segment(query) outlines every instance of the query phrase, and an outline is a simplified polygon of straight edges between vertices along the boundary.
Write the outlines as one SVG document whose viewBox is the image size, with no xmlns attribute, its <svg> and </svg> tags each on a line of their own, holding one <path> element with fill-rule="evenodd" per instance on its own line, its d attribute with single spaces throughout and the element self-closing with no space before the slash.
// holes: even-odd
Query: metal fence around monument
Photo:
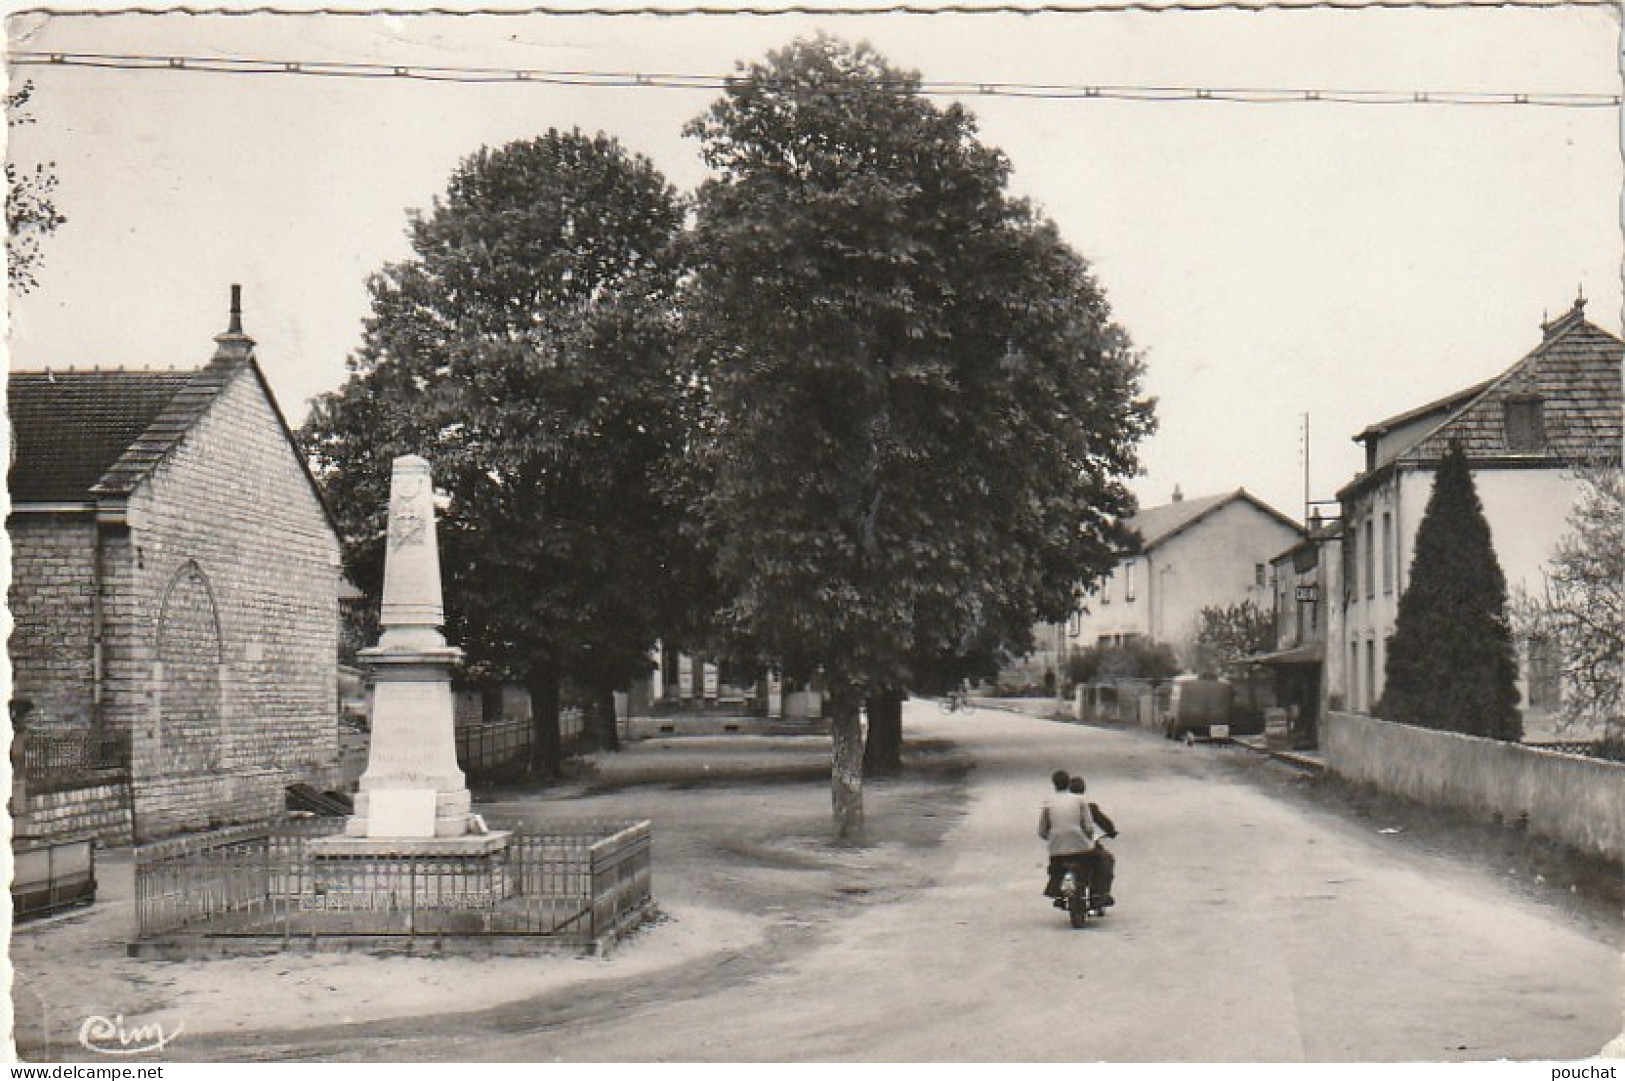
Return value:
<svg viewBox="0 0 1625 1081">
<path fill-rule="evenodd" d="M 470 780 L 489 780 L 525 767 L 530 761 L 534 734 L 529 717 L 520 716 L 458 725 L 453 731 L 459 765 Z M 560 710 L 559 719 L 560 738 L 567 744 L 581 735 L 584 725 L 584 712 L 578 707 L 567 707 Z"/>
<path fill-rule="evenodd" d="M 458 762 L 467 775 L 476 778 L 527 764 L 530 758 L 532 732 L 528 718 L 509 718 L 497 721 L 481 722 L 457 727 L 454 732 Z"/>
<path fill-rule="evenodd" d="M 381 860 L 374 856 L 314 855 L 309 842 L 342 831 L 342 819 L 313 819 L 260 827 L 239 827 L 150 844 L 136 850 L 136 953 L 143 947 L 318 945 L 337 939 L 360 945 L 462 939 L 547 940 L 576 947 L 601 948 L 641 921 L 652 909 L 652 824 L 591 820 L 516 826 L 500 853 L 482 858 L 416 856 Z"/>
</svg>

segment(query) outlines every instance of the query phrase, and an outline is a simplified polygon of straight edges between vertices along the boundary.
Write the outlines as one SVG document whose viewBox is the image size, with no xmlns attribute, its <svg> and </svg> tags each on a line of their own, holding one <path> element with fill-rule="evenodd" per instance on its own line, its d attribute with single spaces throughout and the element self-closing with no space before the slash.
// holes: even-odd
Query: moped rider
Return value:
<svg viewBox="0 0 1625 1081">
<path fill-rule="evenodd" d="M 1075 868 L 1086 874 L 1092 873 L 1088 858 L 1095 848 L 1095 829 L 1083 796 L 1068 791 L 1071 778 L 1067 771 L 1057 770 L 1052 776 L 1054 791 L 1044 804 L 1039 821 L 1038 836 L 1047 842 L 1049 858 L 1048 881 L 1043 891 L 1045 896 L 1056 899 L 1057 906 L 1061 904 L 1060 886 L 1066 872 Z"/>
<path fill-rule="evenodd" d="M 1089 856 L 1089 863 L 1091 871 L 1090 894 L 1092 907 L 1102 910 L 1115 904 L 1111 893 L 1115 871 L 1115 858 L 1102 842 L 1102 838 L 1114 838 L 1118 835 L 1115 825 L 1096 803 L 1085 800 L 1086 821 L 1093 831 L 1095 844 Z M 1080 776 L 1072 776 L 1068 791 L 1083 800 L 1087 782 Z"/>
</svg>

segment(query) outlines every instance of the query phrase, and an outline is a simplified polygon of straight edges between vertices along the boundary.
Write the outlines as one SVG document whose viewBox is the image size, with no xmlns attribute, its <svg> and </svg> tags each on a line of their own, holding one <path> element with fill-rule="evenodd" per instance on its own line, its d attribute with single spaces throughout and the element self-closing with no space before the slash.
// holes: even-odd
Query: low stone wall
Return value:
<svg viewBox="0 0 1625 1081">
<path fill-rule="evenodd" d="M 135 783 L 136 841 L 147 842 L 190 832 L 224 826 L 266 822 L 281 817 L 285 809 L 285 787 L 299 781 L 320 787 L 326 779 L 322 771 L 314 768 L 295 772 L 273 766 L 264 768 L 245 768 L 213 774 L 137 777 Z"/>
<path fill-rule="evenodd" d="M 120 780 L 65 790 L 27 794 L 26 812 L 14 826 L 17 840 L 46 841 L 93 836 L 108 846 L 128 845 L 132 838 L 127 782 Z"/>
<path fill-rule="evenodd" d="M 1337 775 L 1429 804 L 1451 806 L 1487 817 L 1497 814 L 1510 822 L 1526 816 L 1532 832 L 1617 861 L 1625 861 L 1625 764 L 1550 752 L 1493 740 L 1402 725 L 1356 714 L 1328 713 L 1319 736 L 1328 768 Z"/>
</svg>

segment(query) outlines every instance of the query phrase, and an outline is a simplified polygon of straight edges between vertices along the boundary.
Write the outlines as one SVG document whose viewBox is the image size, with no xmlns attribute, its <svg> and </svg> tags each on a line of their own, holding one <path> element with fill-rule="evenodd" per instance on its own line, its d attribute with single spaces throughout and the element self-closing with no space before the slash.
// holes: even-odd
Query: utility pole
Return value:
<svg viewBox="0 0 1625 1081">
<path fill-rule="evenodd" d="M 1311 509 L 1309 423 L 1309 412 L 1302 413 L 1301 443 L 1303 466 L 1303 518 L 1306 528 L 1309 524 Z"/>
</svg>

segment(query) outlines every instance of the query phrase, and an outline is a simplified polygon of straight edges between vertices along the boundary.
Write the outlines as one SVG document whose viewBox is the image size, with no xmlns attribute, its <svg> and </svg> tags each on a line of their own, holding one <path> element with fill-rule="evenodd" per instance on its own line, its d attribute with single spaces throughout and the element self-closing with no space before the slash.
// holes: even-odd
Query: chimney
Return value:
<svg viewBox="0 0 1625 1081">
<path fill-rule="evenodd" d="M 234 283 L 231 287 L 231 303 L 228 328 L 225 332 L 215 337 L 217 348 L 214 359 L 219 360 L 248 359 L 252 357 L 255 341 L 244 333 L 242 327 L 241 286 Z"/>
<path fill-rule="evenodd" d="M 1177 503 L 1183 501 L 1183 495 L 1180 487 L 1176 484 L 1172 494 L 1172 502 Z"/>
</svg>

